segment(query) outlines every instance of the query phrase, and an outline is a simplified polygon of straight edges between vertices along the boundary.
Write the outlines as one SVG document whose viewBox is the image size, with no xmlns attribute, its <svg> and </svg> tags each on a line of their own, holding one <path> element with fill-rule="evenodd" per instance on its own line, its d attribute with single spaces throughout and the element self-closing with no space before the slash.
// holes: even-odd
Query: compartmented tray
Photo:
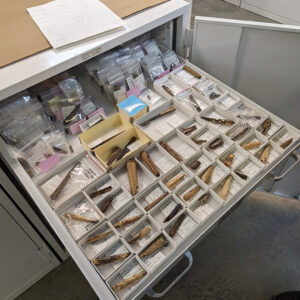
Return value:
<svg viewBox="0 0 300 300">
<path fill-rule="evenodd" d="M 107 170 L 111 170 L 120 165 L 125 161 L 133 156 L 148 145 L 150 141 L 146 135 L 137 127 L 131 127 L 125 131 L 104 144 L 94 149 L 94 153 L 97 159 L 104 165 Z M 115 150 L 115 147 L 119 147 L 121 153 L 121 151 L 127 151 L 119 160 L 118 156 L 112 163 L 108 164 L 112 154 Z M 137 139 L 129 145 L 127 144 L 132 141 L 132 137 Z"/>
<path fill-rule="evenodd" d="M 147 114 L 141 117 L 135 121 L 136 126 L 144 132 L 151 140 L 156 141 L 182 124 L 189 119 L 190 119 L 193 114 L 193 111 L 186 108 L 179 103 L 172 100 L 170 100 L 162 105 L 154 109 Z M 149 122 L 150 123 L 145 125 L 143 124 L 159 114 L 164 112 L 171 107 L 175 107 L 176 111 L 171 112 L 164 115 L 156 119 Z"/>
<path fill-rule="evenodd" d="M 98 178 L 105 172 L 103 166 L 91 156 L 85 153 L 82 153 L 66 163 L 66 164 L 61 165 L 51 171 L 43 180 L 39 185 L 40 189 L 52 207 L 56 209 L 62 204 L 78 193 L 88 185 L 94 181 Z"/>
<path fill-rule="evenodd" d="M 226 92 L 223 96 L 216 100 L 215 103 L 217 105 L 222 109 L 224 110 L 228 110 L 235 105 L 236 105 L 241 102 L 241 98 L 234 94 L 235 93 L 230 92 Z"/>
<path fill-rule="evenodd" d="M 118 113 L 110 117 L 95 125 L 91 128 L 80 134 L 79 138 L 83 147 L 89 151 L 94 149 L 103 144 L 110 139 L 125 131 L 131 127 L 131 124 L 128 122 L 124 122 Z"/>
<path fill-rule="evenodd" d="M 294 129 L 293 130 L 290 126 L 286 125 L 278 132 L 273 136 L 272 141 L 277 144 L 283 149 L 285 149 L 292 145 L 295 140 L 296 140 L 298 135 L 297 134 Z"/>
</svg>

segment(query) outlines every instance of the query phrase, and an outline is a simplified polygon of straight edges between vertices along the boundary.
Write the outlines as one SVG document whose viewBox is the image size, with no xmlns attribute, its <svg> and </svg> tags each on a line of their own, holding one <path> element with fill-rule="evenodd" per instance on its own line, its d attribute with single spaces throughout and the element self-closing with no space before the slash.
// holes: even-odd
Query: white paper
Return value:
<svg viewBox="0 0 300 300">
<path fill-rule="evenodd" d="M 108 32 L 112 30 L 120 29 L 124 27 L 126 23 L 106 6 L 98 0 L 56 0 L 45 4 L 33 7 L 27 9 L 34 21 L 52 46 L 53 48 L 57 48 L 92 37 L 93 36 Z"/>
<path fill-rule="evenodd" d="M 178 229 L 177 233 L 183 237 L 183 238 L 190 234 L 195 225 L 195 222 L 188 216 L 186 216 L 180 227 Z"/>
</svg>

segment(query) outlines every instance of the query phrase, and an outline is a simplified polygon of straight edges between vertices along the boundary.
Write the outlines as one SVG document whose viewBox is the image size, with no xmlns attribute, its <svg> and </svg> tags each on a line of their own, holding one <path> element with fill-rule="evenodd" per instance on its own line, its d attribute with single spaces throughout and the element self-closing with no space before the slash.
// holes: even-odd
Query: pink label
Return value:
<svg viewBox="0 0 300 300">
<path fill-rule="evenodd" d="M 159 79 L 170 73 L 170 70 L 169 69 L 159 75 L 157 78 L 158 79 Z"/>
<path fill-rule="evenodd" d="M 81 130 L 79 125 L 87 119 L 85 118 L 83 118 L 83 119 L 69 126 L 69 130 L 70 129 L 72 135 L 73 135 L 81 131 Z"/>
<path fill-rule="evenodd" d="M 42 172 L 46 172 L 53 168 L 54 167 L 59 163 L 60 159 L 59 155 L 57 154 L 55 154 L 45 160 L 40 162 L 39 165 L 39 167 Z"/>
<path fill-rule="evenodd" d="M 104 111 L 103 107 L 100 107 L 100 108 L 96 110 L 88 115 L 88 118 L 92 118 L 91 117 L 100 113 L 104 116 L 106 117 L 106 115 Z"/>
<path fill-rule="evenodd" d="M 134 95 L 138 97 L 140 94 L 140 87 L 138 86 L 136 86 L 127 91 L 127 97 L 132 96 L 130 95 Z"/>
<path fill-rule="evenodd" d="M 61 111 L 60 110 L 55 112 L 56 120 L 61 121 L 63 121 L 63 116 Z"/>
</svg>

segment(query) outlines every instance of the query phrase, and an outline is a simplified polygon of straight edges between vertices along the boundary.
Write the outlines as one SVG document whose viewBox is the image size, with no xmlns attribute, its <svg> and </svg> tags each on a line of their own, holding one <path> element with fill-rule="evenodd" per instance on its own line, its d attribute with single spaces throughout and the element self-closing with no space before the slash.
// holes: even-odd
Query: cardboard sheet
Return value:
<svg viewBox="0 0 300 300">
<path fill-rule="evenodd" d="M 32 19 L 26 9 L 27 8 L 43 4 L 49 2 L 49 0 L 0 0 L 0 67 L 4 66 L 8 64 L 51 47 L 47 40 Z M 122 18 L 133 14 L 146 8 L 168 1 L 169 0 L 102 0 L 103 3 L 119 16 Z"/>
</svg>

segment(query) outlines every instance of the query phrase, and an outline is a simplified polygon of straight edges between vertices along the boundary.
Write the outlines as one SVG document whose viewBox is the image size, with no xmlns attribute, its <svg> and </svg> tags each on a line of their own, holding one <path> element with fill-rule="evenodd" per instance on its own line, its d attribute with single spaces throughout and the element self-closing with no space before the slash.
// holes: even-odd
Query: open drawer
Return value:
<svg viewBox="0 0 300 300">
<path fill-rule="evenodd" d="M 0 139 L 1 156 L 11 172 L 31 197 L 69 252 L 97 294 L 102 299 L 139 299 L 146 293 L 155 296 L 151 288 L 185 253 L 191 262 L 190 250 L 224 218 L 276 167 L 283 163 L 300 144 L 300 131 L 188 61 L 183 61 L 186 65 L 210 81 L 207 85 L 194 81 L 190 86 L 193 96 L 198 96 L 203 102 L 203 109 L 199 112 L 183 105 L 177 97 L 171 97 L 134 123 L 142 130 L 141 123 L 172 104 L 181 115 L 174 117 L 169 116 L 156 126 L 161 130 L 144 132 L 153 141 L 146 147 L 148 140 L 144 143 L 145 149 L 139 148 L 133 155 L 139 177 L 139 188 L 136 194 L 130 195 L 130 184 L 126 169 L 127 156 L 112 172 L 104 173 L 74 192 L 69 202 L 54 211 L 43 193 L 27 174 L 11 152 L 10 148 Z M 103 52 L 150 30 L 167 21 L 173 20 L 177 23 L 176 44 L 181 44 L 188 6 L 183 0 L 171 0 L 165 5 L 166 11 L 155 9 L 137 16 L 131 24 L 135 26 L 133 30 L 113 38 L 111 43 L 105 43 L 99 51 Z M 77 204 L 77 196 L 88 204 L 89 210 L 93 212 L 94 224 L 77 233 L 70 229 L 71 219 L 63 218 L 65 213 L 71 214 L 79 212 L 71 206 Z M 242 107 L 261 114 L 261 120 L 254 123 L 241 139 L 232 140 L 232 132 L 243 128 L 244 120 L 234 113 Z M 139 155 L 142 150 L 147 151 L 160 170 L 159 176 L 154 176 Z M 142 253 L 158 239 L 167 244 L 166 248 L 160 249 L 145 259 Z M 231 175 L 238 188 L 231 190 L 227 199 L 223 201 L 220 192 Z M 74 65 L 82 61 L 83 57 L 70 63 L 60 64 L 55 72 L 42 72 L 41 80 Z M 173 22 L 169 22 L 169 31 L 161 33 L 160 40 L 167 46 L 172 47 Z M 261 131 L 264 122 L 268 117 L 276 123 L 276 129 L 263 137 Z M 119 261 L 105 267 L 100 266 L 106 255 L 123 255 Z M 262 138 L 258 148 L 251 151 L 242 148 L 252 138 Z M 149 231 L 142 243 L 135 244 L 132 239 L 149 225 Z M 210 167 L 221 174 L 208 181 L 202 176 Z M 136 275 L 134 284 L 119 292 L 122 281 Z M 184 219 L 181 224 L 180 236 L 172 236 L 171 230 L 180 218 Z M 275 151 L 271 154 L 272 160 L 260 161 L 264 152 L 269 146 Z M 181 78 L 174 70 L 169 76 L 187 89 L 188 82 L 180 82 Z M 228 167 L 224 163 L 232 152 L 238 160 Z M 196 123 L 196 131 L 189 135 L 185 135 L 182 130 Z M 169 147 L 162 147 L 161 142 L 168 145 L 182 157 L 182 161 L 175 159 Z M 152 17 L 145 28 L 136 24 L 142 21 L 143 16 Z M 293 140 L 285 149 L 281 147 L 288 137 L 292 136 Z M 120 130 L 126 129 L 118 119 L 110 125 L 117 124 Z M 95 135 L 84 143 L 88 144 L 100 135 L 95 128 Z M 148 210 L 145 208 L 163 195 L 159 202 Z M 83 51 L 82 55 L 95 56 L 98 52 Z M 195 191 L 190 201 L 186 201 L 184 196 Z M 181 47 L 173 45 L 178 51 L 179 56 L 183 54 Z M 186 178 L 181 182 L 177 177 L 183 173 Z M 91 192 L 98 192 L 98 198 L 91 197 Z M 168 122 L 169 130 L 159 124 Z M 240 178 L 237 172 L 247 176 L 246 180 Z M 179 180 L 179 184 L 170 184 L 173 179 Z M 12 89 L 8 87 L 5 91 L 3 98 Z M 113 202 L 113 208 L 107 209 L 108 204 Z M 214 148 L 217 141 L 222 148 Z M 255 173 L 248 169 L 255 165 Z M 207 203 L 201 202 L 207 194 Z M 199 209 L 199 203 L 205 207 Z M 102 234 L 106 234 L 104 238 L 98 236 Z M 163 91 L 157 88 L 158 93 Z M 205 140 L 202 145 L 201 139 Z"/>
</svg>

